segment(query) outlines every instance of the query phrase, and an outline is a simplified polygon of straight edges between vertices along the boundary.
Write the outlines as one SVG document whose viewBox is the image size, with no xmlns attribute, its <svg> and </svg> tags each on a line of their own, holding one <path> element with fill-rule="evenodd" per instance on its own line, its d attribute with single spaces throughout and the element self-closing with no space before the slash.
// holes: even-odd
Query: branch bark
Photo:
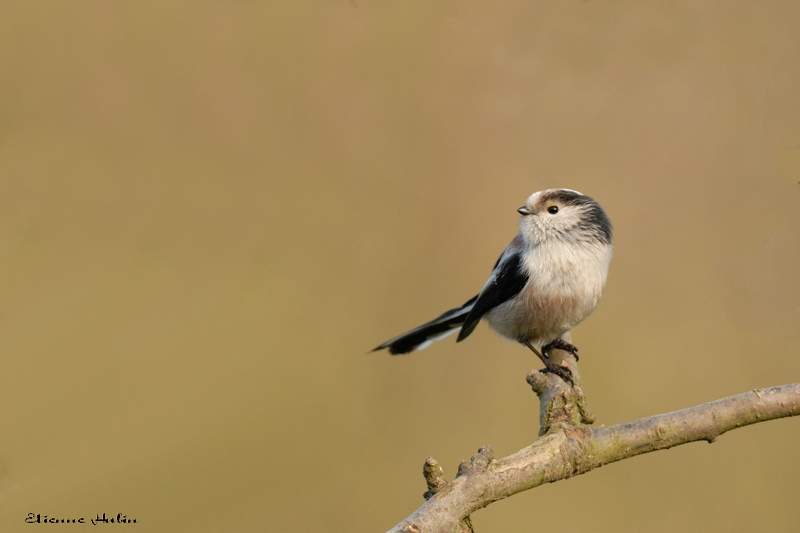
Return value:
<svg viewBox="0 0 800 533">
<path fill-rule="evenodd" d="M 462 461 L 455 480 L 447 482 L 438 463 L 432 457 L 425 460 L 424 475 L 429 487 L 424 496 L 427 501 L 411 515 L 391 529 L 387 533 L 433 533 L 472 532 L 469 515 L 493 502 L 534 487 L 585 473 L 600 466 L 642 454 L 700 440 L 711 442 L 727 431 L 755 423 L 800 414 L 800 383 L 754 390 L 694 407 L 608 427 L 589 428 L 585 424 L 594 422 L 594 415 L 589 411 L 575 361 L 571 354 L 555 350 L 550 355 L 572 370 L 575 385 L 569 386 L 555 375 L 532 372 L 526 378 L 540 399 L 540 438 L 531 445 L 507 457 L 495 461 L 490 446 L 483 446 L 470 462 Z"/>
</svg>

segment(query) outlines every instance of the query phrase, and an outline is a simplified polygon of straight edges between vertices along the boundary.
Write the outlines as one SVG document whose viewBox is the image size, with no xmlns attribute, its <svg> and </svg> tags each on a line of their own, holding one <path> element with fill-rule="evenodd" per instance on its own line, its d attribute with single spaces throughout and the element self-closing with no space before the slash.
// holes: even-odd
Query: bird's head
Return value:
<svg viewBox="0 0 800 533">
<path fill-rule="evenodd" d="M 520 223 L 523 238 L 533 245 L 554 240 L 577 243 L 610 245 L 612 237 L 612 226 L 604 210 L 595 200 L 579 192 L 569 189 L 549 189 L 533 193 L 518 211 L 522 216 Z"/>
</svg>

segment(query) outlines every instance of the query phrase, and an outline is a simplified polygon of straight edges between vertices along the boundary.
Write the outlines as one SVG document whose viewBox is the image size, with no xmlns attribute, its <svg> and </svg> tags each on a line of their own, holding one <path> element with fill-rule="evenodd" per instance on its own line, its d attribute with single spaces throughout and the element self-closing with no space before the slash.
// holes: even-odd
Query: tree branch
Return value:
<svg viewBox="0 0 800 533">
<path fill-rule="evenodd" d="M 800 383 L 751 391 L 686 409 L 609 427 L 590 428 L 583 425 L 594 421 L 594 416 L 588 408 L 574 357 L 562 351 L 555 351 L 550 353 L 557 363 L 570 367 L 575 385 L 569 386 L 555 375 L 532 372 L 526 378 L 540 398 L 540 438 L 531 445 L 505 458 L 494 460 L 490 446 L 483 446 L 470 462 L 462 461 L 456 479 L 448 483 L 435 459 L 427 458 L 424 469 L 428 490 L 424 495 L 427 501 L 410 516 L 391 529 L 387 533 L 431 533 L 472 532 L 469 515 L 493 502 L 549 482 L 559 481 L 626 458 L 699 440 L 711 442 L 729 430 L 764 421 L 800 414 Z"/>
</svg>

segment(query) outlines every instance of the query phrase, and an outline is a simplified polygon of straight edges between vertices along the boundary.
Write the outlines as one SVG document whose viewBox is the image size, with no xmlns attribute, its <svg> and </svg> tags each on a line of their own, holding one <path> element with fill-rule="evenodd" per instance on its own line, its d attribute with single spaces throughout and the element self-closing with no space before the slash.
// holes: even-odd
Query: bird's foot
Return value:
<svg viewBox="0 0 800 533">
<path fill-rule="evenodd" d="M 574 385 L 574 383 L 571 370 L 566 366 L 562 366 L 557 364 L 541 353 L 527 340 L 523 340 L 522 343 L 527 346 L 530 350 L 534 352 L 545 365 L 544 369 L 540 370 L 540 372 L 547 372 L 552 373 L 562 378 L 563 380 L 571 385 Z"/>
<path fill-rule="evenodd" d="M 542 347 L 542 352 L 544 355 L 549 357 L 549 352 L 554 349 L 558 349 L 566 351 L 572 354 L 575 357 L 576 363 L 579 359 L 578 348 L 572 344 L 567 342 L 560 338 L 558 338 L 553 341 L 549 343 Z"/>
<path fill-rule="evenodd" d="M 559 365 L 549 360 L 545 360 L 545 368 L 541 369 L 540 372 L 545 373 L 550 373 L 554 374 L 558 376 L 571 385 L 575 385 L 574 384 L 571 371 L 568 367 Z"/>
</svg>

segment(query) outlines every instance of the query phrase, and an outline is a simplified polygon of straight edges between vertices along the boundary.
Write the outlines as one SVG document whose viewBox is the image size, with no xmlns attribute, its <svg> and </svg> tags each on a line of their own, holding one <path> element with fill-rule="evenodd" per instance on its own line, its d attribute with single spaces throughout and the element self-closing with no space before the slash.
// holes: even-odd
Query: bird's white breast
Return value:
<svg viewBox="0 0 800 533">
<path fill-rule="evenodd" d="M 590 314 L 596 307 L 606 281 L 611 255 L 611 246 L 601 244 L 591 244 L 557 241 L 548 241 L 538 244 L 523 255 L 523 269 L 529 274 L 529 281 L 518 295 L 489 312 L 486 317 L 491 327 L 503 336 L 513 340 L 528 339 L 532 344 L 540 346 L 554 340 L 573 328 Z"/>
</svg>

